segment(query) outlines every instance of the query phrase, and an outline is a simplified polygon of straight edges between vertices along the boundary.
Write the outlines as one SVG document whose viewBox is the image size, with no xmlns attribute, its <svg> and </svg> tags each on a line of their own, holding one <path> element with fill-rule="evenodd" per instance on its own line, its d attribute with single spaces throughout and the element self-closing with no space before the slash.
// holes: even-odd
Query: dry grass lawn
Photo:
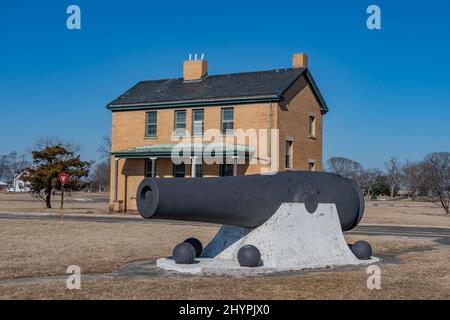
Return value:
<svg viewBox="0 0 450 320">
<path fill-rule="evenodd" d="M 64 280 L 42 283 L 28 283 L 0 284 L 0 298 L 6 299 L 25 298 L 51 299 L 56 298 L 73 299 L 177 299 L 264 299 L 357 299 L 450 298 L 450 246 L 438 246 L 435 242 L 397 237 L 365 236 L 347 236 L 349 243 L 363 238 L 370 241 L 377 255 L 393 257 L 396 252 L 398 261 L 389 261 L 379 264 L 382 271 L 382 290 L 368 290 L 366 286 L 367 275 L 365 266 L 341 270 L 307 272 L 287 275 L 263 276 L 248 278 L 239 278 L 206 276 L 200 277 L 172 275 L 119 278 L 103 280 L 84 280 L 80 291 L 71 291 L 66 289 Z M 0 278 L 4 280 L 25 277 L 64 275 L 67 265 L 75 264 L 81 267 L 83 274 L 114 272 L 128 262 L 170 255 L 173 245 L 189 236 L 195 235 L 205 244 L 215 233 L 218 227 L 159 224 L 126 224 L 60 221 L 12 220 L 0 220 L 0 239 L 2 246 L 0 257 Z"/>
<path fill-rule="evenodd" d="M 409 253 L 401 256 L 403 263 L 396 265 L 380 264 L 382 277 L 380 290 L 368 290 L 366 286 L 367 276 L 365 267 L 347 271 L 335 271 L 288 275 L 264 276 L 249 278 L 209 277 L 210 276 L 194 277 L 169 276 L 163 277 L 145 277 L 126 279 L 83 281 L 81 290 L 70 291 L 66 289 L 64 281 L 42 284 L 28 284 L 0 286 L 0 298 L 67 299 L 241 299 L 245 300 L 250 299 L 450 299 L 450 277 L 448 271 L 450 253 L 448 248 L 431 251 L 426 251 L 418 253 Z"/>
<path fill-rule="evenodd" d="M 0 212 L 43 213 L 52 213 L 59 214 L 60 202 L 60 195 L 56 195 L 52 196 L 52 209 L 47 209 L 44 202 L 40 199 L 32 196 L 31 194 L 25 193 L 0 193 Z M 65 214 L 75 213 L 98 214 L 105 214 L 109 213 L 108 198 L 110 194 L 102 193 L 90 193 L 74 192 L 70 195 L 66 194 L 64 206 Z"/>
<path fill-rule="evenodd" d="M 0 241 L 1 245 L 0 260 L 0 279 L 56 275 L 64 274 L 68 265 L 79 265 L 84 273 L 100 273 L 114 271 L 126 262 L 145 259 L 151 259 L 163 256 L 170 255 L 174 245 L 190 236 L 195 235 L 204 243 L 216 233 L 218 227 L 206 227 L 184 226 L 164 224 L 137 224 L 101 223 L 66 221 L 10 220 L 0 220 Z"/>
<path fill-rule="evenodd" d="M 389 224 L 400 225 L 423 226 L 446 227 L 450 227 L 450 215 L 446 215 L 443 209 L 430 202 L 423 202 L 403 200 L 396 200 L 394 201 L 371 201 L 367 202 L 364 216 L 361 223 L 370 224 Z"/>
<path fill-rule="evenodd" d="M 450 299 L 450 246 L 440 245 L 434 241 L 387 236 L 346 236 L 349 243 L 363 238 L 371 243 L 375 254 L 384 259 L 379 263 L 382 273 L 382 290 L 367 290 L 366 283 L 368 275 L 365 267 L 355 267 L 342 269 L 242 278 L 203 276 L 183 276 L 172 274 L 152 274 L 127 278 L 119 277 L 104 279 L 83 279 L 81 290 L 70 291 L 65 287 L 66 267 L 73 264 L 81 267 L 83 275 L 116 272 L 127 263 L 153 259 L 170 254 L 175 244 L 190 236 L 195 236 L 205 243 L 216 233 L 218 227 L 205 225 L 195 226 L 170 224 L 110 223 L 42 220 L 16 220 L 0 219 L 0 299 L 51 299 L 55 298 L 70 299 L 237 299 L 338 299 Z M 363 223 L 450 227 L 450 216 L 442 215 L 442 210 L 432 204 L 407 201 L 379 201 L 368 203 Z M 107 213 L 107 197 L 103 194 L 74 194 L 66 206 L 66 213 Z M 29 195 L 0 194 L 0 212 L 48 212 L 40 201 L 33 201 Z M 52 281 L 20 282 L 23 278 L 55 276 L 64 276 Z M 74 201 L 74 199 L 91 199 L 94 201 Z M 53 209 L 51 213 L 58 214 L 58 209 Z"/>
</svg>

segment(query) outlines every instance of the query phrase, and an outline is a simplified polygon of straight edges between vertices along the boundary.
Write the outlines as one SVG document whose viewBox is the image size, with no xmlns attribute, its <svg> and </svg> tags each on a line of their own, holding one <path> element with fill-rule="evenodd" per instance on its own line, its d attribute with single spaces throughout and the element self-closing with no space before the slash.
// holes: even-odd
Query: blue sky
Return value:
<svg viewBox="0 0 450 320">
<path fill-rule="evenodd" d="M 324 159 L 334 155 L 349 157 L 359 161 L 366 167 L 383 167 L 383 163 L 392 155 L 417 160 L 432 151 L 450 151 L 450 2 L 446 0 L 412 1 L 351 0 L 335 1 L 182 1 L 91 1 L 80 0 L 4 2 L 0 8 L 0 119 L 1 123 L 0 154 L 15 150 L 26 153 L 41 136 L 58 136 L 81 143 L 83 158 L 97 159 L 96 150 L 103 136 L 110 133 L 110 112 L 103 107 L 139 80 L 182 76 L 182 62 L 190 52 L 205 52 L 211 74 L 271 69 L 291 66 L 291 53 L 303 51 L 309 53 L 311 70 L 330 108 L 324 122 Z M 80 5 L 82 13 L 82 31 L 69 31 L 66 27 L 66 8 L 71 4 Z M 373 31 L 366 29 L 366 8 L 371 4 L 380 5 L 382 15 L 382 29 Z"/>
</svg>

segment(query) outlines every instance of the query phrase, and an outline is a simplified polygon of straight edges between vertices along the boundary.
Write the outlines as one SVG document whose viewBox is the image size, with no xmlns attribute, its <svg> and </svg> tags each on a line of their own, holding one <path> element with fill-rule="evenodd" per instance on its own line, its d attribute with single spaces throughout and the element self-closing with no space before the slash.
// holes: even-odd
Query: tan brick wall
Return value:
<svg viewBox="0 0 450 320">
<path fill-rule="evenodd" d="M 293 138 L 293 151 L 292 158 L 294 170 L 308 170 L 308 164 L 309 160 L 315 160 L 315 170 L 320 172 L 323 168 L 322 161 L 322 116 L 319 104 L 316 99 L 310 86 L 308 85 L 289 102 L 288 106 L 278 105 L 278 114 L 277 121 L 280 132 L 280 141 L 279 145 L 280 149 L 280 170 L 285 170 L 285 140 Z M 316 118 L 316 134 L 315 139 L 309 137 L 308 132 L 308 123 L 310 114 L 314 114 Z"/>
<path fill-rule="evenodd" d="M 196 80 L 200 79 L 205 75 L 207 74 L 208 66 L 208 64 L 206 60 L 194 60 L 192 61 L 184 61 L 183 66 L 183 78 L 188 81 L 191 80 Z"/>
<path fill-rule="evenodd" d="M 171 140 L 174 127 L 174 110 L 186 110 L 186 129 L 192 133 L 192 110 L 197 108 L 178 108 L 176 109 L 157 109 L 157 136 L 153 138 L 145 137 L 146 125 L 146 111 L 112 112 L 112 152 L 145 145 L 177 143 Z M 120 159 L 119 165 L 118 201 L 124 201 L 127 210 L 131 211 L 136 209 L 135 194 L 137 187 L 144 177 L 145 159 Z M 234 128 L 246 130 L 250 129 L 269 128 L 269 103 L 263 104 L 234 105 Z M 204 106 L 204 130 L 215 129 L 220 130 L 221 124 L 221 106 Z M 172 177 L 173 167 L 170 159 L 157 159 L 156 172 L 158 177 Z M 260 166 L 256 164 L 248 165 L 238 165 L 238 175 L 260 173 Z M 219 165 L 204 165 L 204 177 L 219 176 Z M 111 176 L 111 205 L 114 198 L 114 170 L 115 162 L 113 157 Z M 190 176 L 190 165 L 185 165 L 186 177 Z M 248 140 L 244 144 L 256 146 Z M 276 121 L 273 117 L 272 125 L 276 126 Z"/>
<path fill-rule="evenodd" d="M 186 110 L 186 126 L 188 131 L 192 133 L 192 110 L 197 108 L 178 108 L 176 109 L 158 109 L 157 112 L 157 137 L 153 138 L 149 138 L 145 137 L 146 123 L 146 111 L 134 111 L 112 112 L 112 152 L 116 151 L 153 144 L 177 143 L 171 140 L 171 135 L 174 128 L 174 110 Z M 234 106 L 234 127 L 246 130 L 251 129 L 269 128 L 269 103 L 263 104 L 251 104 Z M 221 122 L 221 106 L 207 106 L 202 108 L 204 111 L 205 130 L 212 129 L 216 129 L 220 130 Z M 272 125 L 276 125 L 275 119 Z"/>
<path fill-rule="evenodd" d="M 309 85 L 299 83 L 305 85 L 299 93 L 291 97 L 288 106 L 274 102 L 271 109 L 269 103 L 240 105 L 234 106 L 234 128 L 246 130 L 251 129 L 270 129 L 269 119 L 272 119 L 272 129 L 280 128 L 279 147 L 279 158 L 280 171 L 285 170 L 285 137 L 293 138 L 293 170 L 308 170 L 308 160 L 315 159 L 316 170 L 322 170 L 322 117 L 319 106 Z M 152 144 L 160 144 L 177 143 L 171 140 L 171 136 L 174 126 L 174 110 L 186 110 L 186 126 L 188 131 L 192 132 L 192 110 L 197 108 L 186 108 L 182 109 L 157 109 L 157 138 L 145 138 L 146 122 L 146 111 L 128 111 L 112 113 L 112 152 Z M 125 208 L 129 211 L 137 210 L 135 200 L 137 187 L 144 177 L 145 159 L 120 159 L 119 167 L 118 200 L 124 201 Z M 221 120 L 221 106 L 204 106 L 204 113 L 205 130 L 214 129 L 220 130 Z M 156 172 L 158 177 L 172 177 L 173 168 L 170 159 L 157 159 Z M 238 166 L 238 175 L 261 173 L 261 164 L 247 164 Z M 308 138 L 308 118 L 310 113 L 314 113 L 316 117 L 316 139 Z M 219 165 L 204 165 L 204 177 L 219 176 Z M 114 198 L 114 159 L 112 159 L 111 186 L 111 205 Z M 185 165 L 186 177 L 190 176 L 190 165 Z M 272 108 L 272 116 L 269 115 Z"/>
</svg>

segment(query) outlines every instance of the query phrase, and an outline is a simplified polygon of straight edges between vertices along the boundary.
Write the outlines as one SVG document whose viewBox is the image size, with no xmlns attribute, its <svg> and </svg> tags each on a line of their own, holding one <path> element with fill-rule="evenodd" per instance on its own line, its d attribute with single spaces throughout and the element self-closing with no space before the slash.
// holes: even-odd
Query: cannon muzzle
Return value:
<svg viewBox="0 0 450 320">
<path fill-rule="evenodd" d="M 270 175 L 255 175 L 228 177 L 206 178 L 147 178 L 142 181 L 137 192 L 137 205 L 140 214 L 145 218 L 206 222 L 255 228 L 267 221 L 278 209 L 282 203 L 304 203 L 307 210 L 312 213 L 317 207 L 318 203 L 331 203 L 336 205 L 342 230 L 347 231 L 357 226 L 363 216 L 364 208 L 364 199 L 358 186 L 351 180 L 335 174 L 320 172 L 298 171 L 289 171 Z"/>
</svg>

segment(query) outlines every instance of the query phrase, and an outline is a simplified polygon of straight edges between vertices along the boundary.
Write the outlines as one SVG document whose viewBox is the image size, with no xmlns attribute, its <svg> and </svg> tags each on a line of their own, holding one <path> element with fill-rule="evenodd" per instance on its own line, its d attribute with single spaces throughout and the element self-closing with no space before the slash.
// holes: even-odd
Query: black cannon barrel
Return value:
<svg viewBox="0 0 450 320">
<path fill-rule="evenodd" d="M 332 203 L 336 204 L 341 226 L 344 231 L 354 228 L 361 220 L 364 210 L 364 199 L 357 185 L 351 180 L 335 174 L 320 172 L 298 171 L 290 171 L 269 175 L 253 175 L 229 177 L 205 178 L 147 178 L 142 181 L 137 192 L 137 204 L 140 214 L 145 218 L 150 218 L 205 222 L 224 224 L 246 227 L 256 227 L 264 223 L 275 213 L 282 203 L 306 203 L 315 210 L 314 203 Z"/>
</svg>

